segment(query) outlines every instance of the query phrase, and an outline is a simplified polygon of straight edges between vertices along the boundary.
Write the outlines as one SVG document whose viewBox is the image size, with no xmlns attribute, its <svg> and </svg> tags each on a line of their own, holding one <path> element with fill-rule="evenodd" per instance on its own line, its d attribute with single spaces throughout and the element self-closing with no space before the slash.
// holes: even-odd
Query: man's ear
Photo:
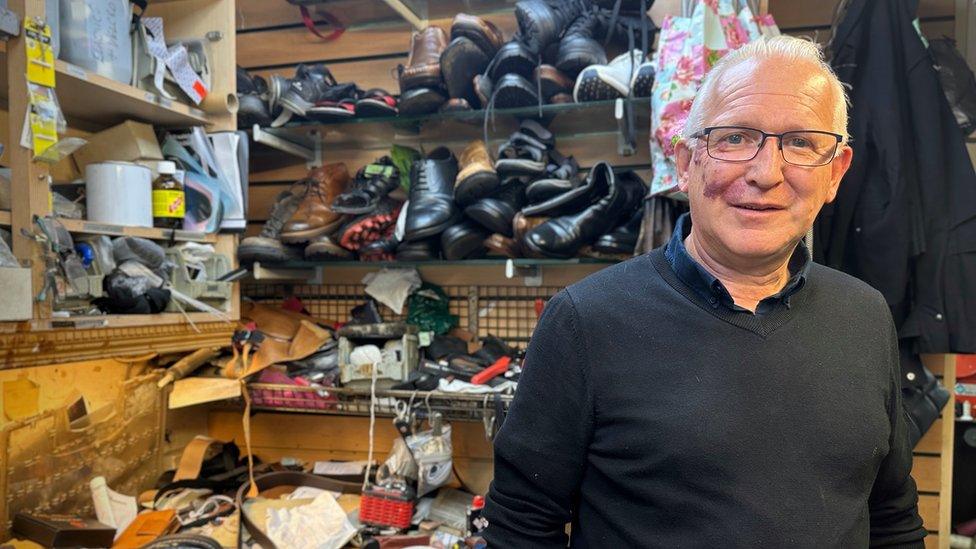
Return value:
<svg viewBox="0 0 976 549">
<path fill-rule="evenodd" d="M 688 193 L 688 185 L 690 174 L 690 168 L 693 152 L 690 147 L 688 140 L 681 138 L 675 145 L 675 158 L 678 183 L 678 187 L 681 192 Z"/>
<path fill-rule="evenodd" d="M 850 167 L 853 156 L 853 151 L 851 147 L 845 144 L 837 155 L 832 161 L 830 165 L 831 169 L 831 178 L 826 197 L 825 203 L 832 203 L 835 199 L 842 179 Z"/>
</svg>

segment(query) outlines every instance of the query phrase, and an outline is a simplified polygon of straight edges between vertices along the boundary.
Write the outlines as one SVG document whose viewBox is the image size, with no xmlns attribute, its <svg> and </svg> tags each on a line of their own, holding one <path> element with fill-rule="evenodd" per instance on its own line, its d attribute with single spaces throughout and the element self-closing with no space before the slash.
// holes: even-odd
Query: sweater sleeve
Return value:
<svg viewBox="0 0 976 549">
<path fill-rule="evenodd" d="M 918 495 L 915 480 L 911 477 L 912 463 L 912 448 L 909 440 L 908 417 L 902 406 L 900 378 L 900 367 L 895 327 L 885 306 L 889 337 L 888 363 L 889 391 L 888 411 L 891 428 L 889 453 L 882 462 L 869 498 L 870 516 L 870 547 L 890 547 L 923 548 L 926 532 L 918 512 Z"/>
<path fill-rule="evenodd" d="M 570 522 L 584 467 L 592 425 L 592 391 L 587 382 L 587 361 L 577 311 L 567 290 L 563 290 L 549 301 L 530 341 L 517 391 L 508 415 L 494 442 L 494 478 L 486 499 L 485 516 L 490 524 L 483 535 L 491 548 L 565 548 L 567 543 L 566 524 Z"/>
</svg>

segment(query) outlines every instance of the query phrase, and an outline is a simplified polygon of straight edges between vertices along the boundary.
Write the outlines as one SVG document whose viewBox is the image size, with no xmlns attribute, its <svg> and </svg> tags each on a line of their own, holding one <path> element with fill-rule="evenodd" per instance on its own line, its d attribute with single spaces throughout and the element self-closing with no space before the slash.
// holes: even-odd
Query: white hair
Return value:
<svg viewBox="0 0 976 549">
<path fill-rule="evenodd" d="M 785 59 L 793 64 L 802 63 L 813 65 L 826 77 L 834 102 L 833 131 L 843 136 L 844 143 L 848 141 L 848 101 L 843 85 L 830 66 L 824 59 L 819 45 L 809 40 L 784 35 L 773 37 L 762 37 L 729 53 L 719 60 L 706 76 L 692 104 L 682 135 L 686 140 L 702 129 L 713 113 L 718 85 L 725 73 L 732 68 L 747 61 L 773 59 Z"/>
</svg>

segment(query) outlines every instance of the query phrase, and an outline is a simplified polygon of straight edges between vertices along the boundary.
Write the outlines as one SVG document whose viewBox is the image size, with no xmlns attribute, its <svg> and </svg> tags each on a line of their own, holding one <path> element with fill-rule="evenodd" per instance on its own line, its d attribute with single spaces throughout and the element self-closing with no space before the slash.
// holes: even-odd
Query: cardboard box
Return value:
<svg viewBox="0 0 976 549">
<path fill-rule="evenodd" d="M 106 161 L 123 161 L 136 162 L 142 160 L 163 160 L 163 156 L 152 126 L 147 124 L 131 121 L 126 122 L 90 136 L 87 144 L 73 154 L 79 170 L 83 173 L 87 164 Z"/>
<path fill-rule="evenodd" d="M 0 321 L 9 321 L 28 320 L 32 318 L 33 294 L 31 280 L 31 268 L 0 267 L 0 287 L 4 288 L 4 292 L 0 292 Z"/>
</svg>

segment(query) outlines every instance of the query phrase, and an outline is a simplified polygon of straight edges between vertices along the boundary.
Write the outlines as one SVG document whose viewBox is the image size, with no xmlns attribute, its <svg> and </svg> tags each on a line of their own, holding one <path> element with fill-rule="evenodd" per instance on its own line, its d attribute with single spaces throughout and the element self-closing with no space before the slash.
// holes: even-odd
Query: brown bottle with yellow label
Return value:
<svg viewBox="0 0 976 549">
<path fill-rule="evenodd" d="M 185 211 L 185 193 L 183 185 L 175 179 L 174 175 L 176 171 L 175 163 L 171 161 L 160 161 L 157 168 L 159 175 L 152 185 L 152 197 L 153 223 L 155 227 L 178 229 L 182 228 Z"/>
</svg>

